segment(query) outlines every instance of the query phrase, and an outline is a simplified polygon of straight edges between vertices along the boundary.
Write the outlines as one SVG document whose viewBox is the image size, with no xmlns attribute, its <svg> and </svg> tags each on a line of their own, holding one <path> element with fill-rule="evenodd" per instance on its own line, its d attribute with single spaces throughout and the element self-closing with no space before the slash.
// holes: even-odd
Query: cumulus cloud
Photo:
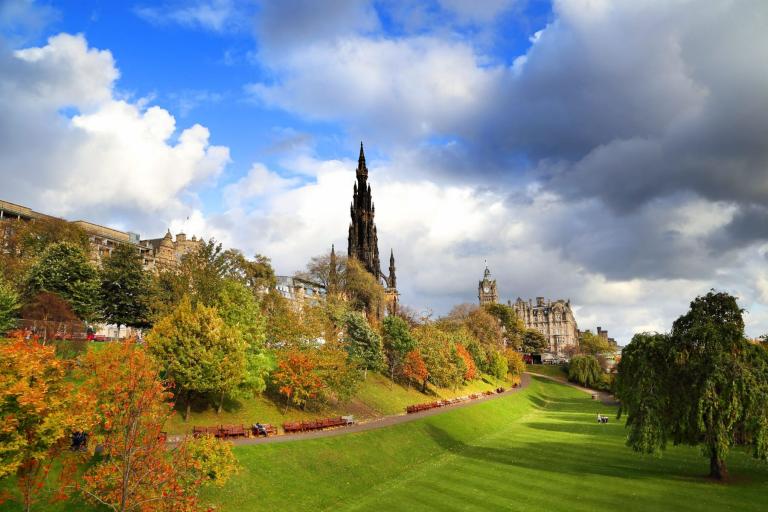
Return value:
<svg viewBox="0 0 768 512">
<path fill-rule="evenodd" d="M 217 176 L 230 159 L 227 147 L 210 145 L 210 132 L 200 124 L 178 131 L 172 114 L 157 106 L 146 108 L 141 101 L 123 100 L 114 88 L 119 72 L 109 51 L 89 48 L 84 36 L 61 34 L 50 38 L 45 46 L 1 53 L 0 63 L 0 173 L 3 177 L 4 193 L 20 202 L 47 212 L 70 217 L 96 218 L 134 229 L 161 230 L 170 219 L 183 213 L 190 198 L 186 196 L 194 186 Z"/>
</svg>

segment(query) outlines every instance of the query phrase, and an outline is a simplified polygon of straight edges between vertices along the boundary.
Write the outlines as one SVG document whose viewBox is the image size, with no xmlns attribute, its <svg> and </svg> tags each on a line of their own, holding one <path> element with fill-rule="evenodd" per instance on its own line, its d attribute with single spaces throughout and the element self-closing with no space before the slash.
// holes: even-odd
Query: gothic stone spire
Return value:
<svg viewBox="0 0 768 512">
<path fill-rule="evenodd" d="M 389 269 L 389 273 L 388 284 L 389 288 L 396 289 L 396 272 L 395 261 L 392 248 L 391 251 Z"/>
<path fill-rule="evenodd" d="M 353 199 L 351 207 L 351 221 L 348 238 L 348 257 L 358 259 L 366 269 L 378 279 L 382 275 L 379 258 L 377 234 L 374 219 L 374 211 L 370 184 L 367 183 L 368 174 L 362 141 L 361 143 L 360 154 L 356 171 L 356 181 L 353 191 Z"/>
</svg>

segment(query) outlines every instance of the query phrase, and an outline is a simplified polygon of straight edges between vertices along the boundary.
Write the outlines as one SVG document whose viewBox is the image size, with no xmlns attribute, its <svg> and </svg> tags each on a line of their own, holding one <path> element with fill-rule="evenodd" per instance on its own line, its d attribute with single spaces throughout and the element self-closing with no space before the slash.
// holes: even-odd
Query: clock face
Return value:
<svg viewBox="0 0 768 512">
<path fill-rule="evenodd" d="M 483 289 L 484 293 L 489 293 L 490 289 L 490 288 L 487 284 L 485 285 L 484 285 Z"/>
</svg>

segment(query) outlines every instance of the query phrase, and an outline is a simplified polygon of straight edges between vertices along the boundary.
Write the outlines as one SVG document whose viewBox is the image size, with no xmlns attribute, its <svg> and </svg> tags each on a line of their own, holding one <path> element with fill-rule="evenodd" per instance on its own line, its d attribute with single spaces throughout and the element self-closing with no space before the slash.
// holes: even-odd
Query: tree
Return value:
<svg viewBox="0 0 768 512">
<path fill-rule="evenodd" d="M 620 414 L 627 414 L 628 444 L 636 451 L 651 453 L 664 449 L 669 439 L 675 444 L 702 445 L 710 461 L 710 476 L 721 481 L 727 478 L 726 458 L 731 447 L 737 442 L 750 447 L 754 457 L 764 460 L 768 459 L 768 355 L 763 347 L 749 343 L 744 337 L 742 312 L 733 296 L 713 291 L 692 301 L 688 312 L 674 321 L 670 335 L 638 333 L 624 350 L 618 369 L 616 384 L 617 397 L 621 400 Z"/>
<path fill-rule="evenodd" d="M 356 260 L 353 258 L 347 260 L 345 271 L 342 275 L 344 286 L 343 290 L 353 310 L 365 312 L 370 319 L 377 319 L 381 317 L 385 300 L 385 293 L 384 289 L 377 278 L 370 273 Z"/>
<path fill-rule="evenodd" d="M 477 375 L 477 369 L 475 363 L 473 359 L 465 347 L 461 344 L 456 343 L 455 346 L 458 356 L 462 359 L 463 363 L 464 370 L 463 379 L 465 381 L 470 381 L 475 379 Z"/>
<path fill-rule="evenodd" d="M 366 378 L 368 370 L 379 370 L 383 368 L 384 362 L 384 358 L 382 340 L 378 333 L 371 328 L 363 314 L 355 312 L 348 312 L 345 318 L 345 337 L 344 339 L 345 347 L 351 359 L 357 361 L 364 370 Z"/>
<path fill-rule="evenodd" d="M 289 404 L 304 408 L 309 400 L 316 398 L 324 387 L 323 381 L 315 371 L 316 363 L 307 353 L 292 349 L 278 354 L 277 369 L 272 373 L 271 378 L 278 390 L 286 399 L 286 411 Z"/>
<path fill-rule="evenodd" d="M 221 471 L 223 476 L 229 473 L 228 468 L 221 469 L 215 462 L 230 459 L 221 453 L 214 458 L 204 456 L 211 449 L 200 441 L 184 440 L 176 448 L 170 448 L 163 434 L 164 425 L 173 413 L 169 388 L 160 378 L 160 368 L 144 349 L 126 341 L 107 351 L 91 352 L 86 359 L 84 388 L 92 391 L 97 406 L 98 424 L 92 445 L 101 444 L 105 455 L 84 473 L 80 490 L 88 500 L 118 512 L 191 511 L 198 510 L 197 494 L 201 486 Z"/>
<path fill-rule="evenodd" d="M 117 325 L 118 339 L 121 325 L 140 328 L 149 326 L 149 306 L 150 282 L 143 269 L 142 260 L 137 248 L 126 244 L 121 244 L 116 247 L 111 254 L 103 263 L 101 275 L 101 301 L 103 318 L 108 322 Z"/>
<path fill-rule="evenodd" d="M 100 285 L 97 270 L 89 263 L 83 250 L 78 246 L 65 242 L 60 242 L 49 245 L 39 259 L 30 269 L 26 281 L 27 296 L 30 297 L 42 291 L 58 294 L 68 302 L 77 316 L 81 319 L 89 322 L 96 320 L 99 315 L 99 291 Z"/>
<path fill-rule="evenodd" d="M 238 330 L 226 325 L 219 315 L 216 309 L 199 304 L 193 306 L 189 298 L 184 298 L 181 302 L 171 313 L 157 321 L 147 337 L 148 348 L 164 367 L 167 375 L 174 383 L 178 393 L 184 393 L 186 401 L 185 420 L 189 416 L 192 396 L 196 393 L 213 393 L 217 398 L 217 412 L 222 410 L 224 398 L 238 388 L 247 377 L 247 346 L 241 334 Z"/>
<path fill-rule="evenodd" d="M 246 285 L 240 282 L 227 279 L 224 284 L 220 293 L 217 306 L 221 317 L 226 325 L 239 331 L 247 346 L 246 355 L 246 374 L 238 389 L 244 395 L 263 392 L 266 387 L 266 380 L 269 372 L 274 366 L 273 360 L 265 350 L 266 334 L 266 319 L 254 294 Z"/>
<path fill-rule="evenodd" d="M 593 334 L 589 329 L 580 334 L 579 339 L 579 349 L 581 353 L 596 356 L 602 353 L 612 351 L 612 347 L 608 340 L 598 335 Z"/>
<path fill-rule="evenodd" d="M 0 273 L 10 282 L 17 286 L 21 286 L 29 268 L 50 245 L 60 242 L 68 242 L 80 248 L 86 253 L 90 250 L 89 237 L 83 229 L 75 224 L 59 219 L 50 217 L 37 219 L 33 222 L 28 222 L 11 219 L 0 220 L 0 231 L 3 241 L 3 251 L 0 251 Z"/>
<path fill-rule="evenodd" d="M 43 345 L 47 342 L 50 333 L 55 335 L 63 331 L 66 332 L 66 327 L 71 323 L 76 321 L 77 317 L 70 306 L 68 302 L 63 299 L 55 293 L 41 292 L 33 297 L 22 309 L 22 317 L 28 320 L 34 321 L 35 325 L 40 322 L 40 329 L 37 329 L 38 334 L 42 330 L 42 335 Z"/>
<path fill-rule="evenodd" d="M 484 310 L 499 320 L 502 326 L 504 338 L 507 340 L 507 346 L 517 349 L 522 348 L 525 330 L 526 330 L 524 323 L 517 315 L 512 307 L 505 304 L 493 303 L 483 305 Z"/>
<path fill-rule="evenodd" d="M 568 367 L 568 377 L 570 381 L 575 382 L 587 387 L 596 388 L 602 381 L 603 371 L 596 357 L 591 355 L 577 355 L 572 358 Z"/>
<path fill-rule="evenodd" d="M 497 351 L 493 351 L 489 357 L 490 361 L 490 373 L 494 376 L 499 379 L 505 378 L 508 372 L 508 360 L 501 352 Z"/>
<path fill-rule="evenodd" d="M 523 335 L 523 340 L 522 349 L 524 353 L 539 354 L 545 351 L 549 348 L 549 343 L 546 337 L 539 331 L 531 328 L 532 329 L 526 329 Z"/>
<path fill-rule="evenodd" d="M 347 257 L 337 254 L 335 258 L 335 268 L 332 268 L 331 261 L 331 253 L 329 252 L 324 254 L 312 257 L 307 264 L 305 271 L 299 273 L 298 276 L 320 284 L 328 289 L 332 286 L 331 279 L 335 271 L 336 278 L 338 282 L 333 283 L 341 289 L 345 288 L 344 278 L 346 274 Z"/>
<path fill-rule="evenodd" d="M 394 381 L 396 373 L 401 370 L 404 361 L 407 354 L 416 348 L 416 341 L 411 335 L 409 327 L 405 320 L 397 316 L 387 316 L 382 323 L 382 334 L 384 348 L 387 359 L 390 372 L 390 379 Z"/>
<path fill-rule="evenodd" d="M 19 297 L 13 288 L 0 275 L 0 335 L 4 334 L 15 327 L 16 323 L 16 316 L 20 308 Z"/>
<path fill-rule="evenodd" d="M 269 291 L 276 283 L 275 274 L 269 258 L 260 254 L 256 254 L 253 260 L 249 260 L 239 251 L 235 249 L 228 249 L 222 253 L 221 257 L 224 261 L 223 268 L 222 277 L 238 281 L 246 286 L 254 293 L 263 293 Z"/>
<path fill-rule="evenodd" d="M 413 350 L 406 354 L 403 365 L 403 375 L 410 382 L 411 381 L 421 384 L 422 392 L 426 391 L 426 387 L 429 377 L 429 373 L 425 364 L 418 350 Z"/>
<path fill-rule="evenodd" d="M 428 324 L 419 327 L 413 331 L 418 343 L 418 349 L 429 374 L 429 381 L 439 387 L 452 387 L 456 385 L 456 380 L 463 376 L 456 370 L 455 350 L 450 340 L 449 335 L 433 325 Z"/>
<path fill-rule="evenodd" d="M 510 348 L 506 350 L 504 354 L 507 360 L 508 366 L 508 373 L 514 377 L 520 377 L 526 370 L 526 366 L 521 353 L 514 350 Z"/>
<path fill-rule="evenodd" d="M 29 511 L 43 490 L 52 463 L 65 453 L 71 433 L 76 430 L 85 431 L 88 423 L 87 418 L 82 412 L 90 409 L 83 397 L 68 380 L 63 362 L 56 358 L 54 347 L 40 345 L 36 341 L 27 342 L 20 336 L 14 340 L 0 343 L 0 477 L 15 473 L 25 510 Z"/>
</svg>

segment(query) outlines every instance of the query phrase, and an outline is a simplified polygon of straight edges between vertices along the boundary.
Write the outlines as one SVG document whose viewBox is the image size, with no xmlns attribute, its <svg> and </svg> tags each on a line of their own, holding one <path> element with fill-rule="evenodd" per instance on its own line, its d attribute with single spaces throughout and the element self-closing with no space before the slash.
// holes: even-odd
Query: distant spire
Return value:
<svg viewBox="0 0 768 512">
<path fill-rule="evenodd" d="M 332 249 L 330 254 L 328 282 L 328 292 L 332 294 L 337 292 L 338 285 L 337 262 L 335 251 L 335 247 L 332 243 Z"/>
<path fill-rule="evenodd" d="M 389 288 L 396 289 L 396 272 L 395 261 L 393 251 L 391 248 L 390 260 L 389 271 L 389 275 L 387 280 Z"/>
<path fill-rule="evenodd" d="M 368 174 L 364 152 L 363 142 L 361 141 L 359 158 L 358 161 L 358 165 L 356 173 L 358 177 L 362 177 L 367 178 Z"/>
</svg>

